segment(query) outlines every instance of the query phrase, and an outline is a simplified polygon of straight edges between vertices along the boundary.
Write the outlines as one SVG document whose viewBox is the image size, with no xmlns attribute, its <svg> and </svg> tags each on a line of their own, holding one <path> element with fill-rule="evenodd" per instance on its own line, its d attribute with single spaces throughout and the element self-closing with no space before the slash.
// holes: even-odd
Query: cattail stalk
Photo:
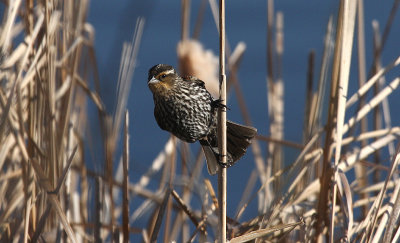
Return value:
<svg viewBox="0 0 400 243">
<path fill-rule="evenodd" d="M 221 163 L 226 164 L 227 162 L 226 153 L 227 155 L 227 145 L 226 140 L 227 136 L 226 131 L 226 98 L 227 100 L 226 91 L 226 86 L 225 63 L 225 0 L 220 0 L 219 16 L 220 50 L 219 56 L 220 64 L 220 97 L 222 105 L 218 112 L 219 116 L 219 132 L 218 136 L 219 146 L 221 157 Z M 220 242 L 225 243 L 226 241 L 226 200 L 227 192 L 226 194 L 227 186 L 227 168 L 220 167 L 218 178 L 219 202 L 220 207 L 219 208 L 220 213 L 219 216 L 219 224 Z"/>
</svg>

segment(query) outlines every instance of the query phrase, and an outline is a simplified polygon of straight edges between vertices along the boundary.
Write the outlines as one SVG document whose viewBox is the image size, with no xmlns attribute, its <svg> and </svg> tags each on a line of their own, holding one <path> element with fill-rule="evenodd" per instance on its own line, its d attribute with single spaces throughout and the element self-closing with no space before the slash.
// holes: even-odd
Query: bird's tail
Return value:
<svg viewBox="0 0 400 243">
<path fill-rule="evenodd" d="M 253 127 L 241 125 L 227 120 L 227 165 L 228 167 L 232 165 L 242 157 L 246 152 L 247 148 L 251 143 L 251 141 L 257 133 L 257 129 Z M 207 162 L 207 166 L 208 170 L 211 175 L 215 174 L 218 170 L 219 166 L 219 154 L 216 129 L 207 136 L 207 139 L 200 140 Z"/>
</svg>

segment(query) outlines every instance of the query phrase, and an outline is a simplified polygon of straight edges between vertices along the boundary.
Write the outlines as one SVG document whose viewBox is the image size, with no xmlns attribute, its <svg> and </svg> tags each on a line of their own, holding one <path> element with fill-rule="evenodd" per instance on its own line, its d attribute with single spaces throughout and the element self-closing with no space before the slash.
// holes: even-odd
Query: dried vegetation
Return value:
<svg viewBox="0 0 400 243">
<path fill-rule="evenodd" d="M 129 115 L 126 108 L 127 100 L 144 22 L 139 19 L 132 42 L 124 44 L 118 86 L 117 105 L 113 115 L 105 109 L 99 94 L 99 85 L 93 41 L 95 37 L 93 28 L 87 21 L 88 1 L 47 1 L 2 1 L 4 10 L 0 33 L 0 242 L 79 242 L 124 241 L 141 238 L 146 242 L 160 241 L 197 242 L 214 241 L 218 227 L 216 188 L 202 175 L 204 163 L 201 152 L 192 159 L 189 146 L 171 137 L 141 178 L 129 179 Z M 398 176 L 400 126 L 391 123 L 391 115 L 398 116 L 389 103 L 389 96 L 398 97 L 399 76 L 388 81 L 385 75 L 399 71 L 400 55 L 391 63 L 382 63 L 381 58 L 399 2 L 395 0 L 382 35 L 375 22 L 374 49 L 370 50 L 365 47 L 363 0 L 353 1 L 342 0 L 337 14 L 327 25 L 322 61 L 317 65 L 315 52 L 310 52 L 304 118 L 303 145 L 284 140 L 284 82 L 282 72 L 284 13 L 274 13 L 273 0 L 268 0 L 267 76 L 269 136 L 259 135 L 248 152 L 254 155 L 254 168 L 249 178 L 240 178 L 247 184 L 235 215 L 228 215 L 227 225 L 229 242 L 337 242 L 341 240 L 352 242 L 399 242 L 400 182 Z M 181 72 L 201 76 L 214 91 L 214 95 L 218 95 L 217 58 L 203 48 L 196 38 L 201 24 L 197 24 L 192 39 L 188 35 L 190 4 L 183 0 L 182 39 L 177 48 Z M 89 120 L 87 107 L 89 103 L 96 109 L 100 126 L 104 157 L 102 173 L 88 168 L 85 132 Z M 245 123 L 252 124 L 236 73 L 246 46 L 242 42 L 231 51 L 227 47 L 228 90 L 236 95 Z M 249 204 L 257 200 L 258 214 L 246 222 L 241 219 Z M 298 148 L 296 161 L 285 161 L 283 154 L 286 147 Z M 155 190 L 149 189 L 148 184 L 162 170 L 159 187 Z M 359 89 L 353 93 L 348 92 L 349 81 L 358 83 Z M 218 8 L 214 1 L 209 1 L 216 20 Z M 200 23 L 206 4 L 204 0 L 198 13 Z M 115 159 L 116 148 L 122 148 L 122 159 Z M 374 60 L 366 60 L 366 52 L 374 52 Z M 352 69 L 358 69 L 358 78 L 349 75 Z M 148 222 L 140 227 L 132 227 L 144 219 Z M 357 62 L 351 63 L 351 54 L 357 55 Z M 261 147 L 267 145 L 268 155 L 263 154 Z M 137 207 L 131 207 L 134 200 L 140 201 Z M 181 171 L 176 171 L 177 163 L 182 163 Z M 369 70 L 365 63 L 373 63 Z"/>
</svg>

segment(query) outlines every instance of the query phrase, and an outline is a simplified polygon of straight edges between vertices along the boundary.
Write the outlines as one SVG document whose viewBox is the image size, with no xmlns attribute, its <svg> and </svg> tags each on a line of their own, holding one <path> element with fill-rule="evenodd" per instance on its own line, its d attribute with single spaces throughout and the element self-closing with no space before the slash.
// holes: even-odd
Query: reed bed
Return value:
<svg viewBox="0 0 400 243">
<path fill-rule="evenodd" d="M 115 110 L 109 112 L 102 103 L 94 44 L 95 36 L 93 26 L 87 22 L 88 1 L 3 1 L 4 9 L 0 35 L 0 242 L 131 242 L 210 242 L 218 240 L 220 204 L 216 187 L 203 174 L 204 159 L 201 152 L 171 136 L 140 178 L 131 178 L 129 171 L 133 170 L 130 151 L 129 115 L 136 112 L 127 110 L 127 102 L 145 19 L 138 19 L 132 40 L 124 44 L 121 56 Z M 397 114 L 390 105 L 389 95 L 398 98 L 399 77 L 386 80 L 399 70 L 400 55 L 389 63 L 382 63 L 382 56 L 400 1 L 396 0 L 381 35 L 378 23 L 374 22 L 373 51 L 365 46 L 364 18 L 363 1 L 340 0 L 337 15 L 331 17 L 327 24 L 323 54 L 318 63 L 318 51 L 310 51 L 306 82 L 304 120 L 302 144 L 284 140 L 284 85 L 282 59 L 284 48 L 284 12 L 275 12 L 273 0 L 267 0 L 267 76 L 266 81 L 268 105 L 269 135 L 259 134 L 247 152 L 253 154 L 254 163 L 250 177 L 240 179 L 247 184 L 238 205 L 227 205 L 236 208 L 236 213 L 226 217 L 226 240 L 234 242 L 398 242 L 400 235 L 400 183 L 398 175 L 400 127 L 390 121 Z M 181 73 L 200 77 L 217 98 L 219 90 L 218 58 L 204 47 L 196 38 L 201 27 L 206 1 L 201 4 L 196 21 L 194 35 L 190 36 L 190 0 L 182 0 L 182 39 L 177 45 L 177 54 Z M 234 93 L 245 124 L 252 124 L 237 73 L 247 45 L 240 43 L 231 49 L 226 35 L 227 92 Z M 100 170 L 91 167 L 89 142 L 86 138 L 87 128 L 95 122 L 99 124 L 102 144 Z M 288 148 L 297 148 L 298 154 L 294 161 L 288 161 L 283 155 Z M 257 214 L 246 220 L 241 219 L 255 201 L 257 206 Z M 218 29 L 218 4 L 212 0 L 209 3 Z M 89 106 L 97 111 L 98 117 L 89 119 Z M 360 87 L 354 92 L 348 92 L 350 81 Z M 358 78 L 350 75 L 352 69 L 358 70 Z M 373 60 L 365 60 L 368 52 L 373 53 Z M 160 182 L 157 188 L 149 186 L 154 181 Z"/>
</svg>

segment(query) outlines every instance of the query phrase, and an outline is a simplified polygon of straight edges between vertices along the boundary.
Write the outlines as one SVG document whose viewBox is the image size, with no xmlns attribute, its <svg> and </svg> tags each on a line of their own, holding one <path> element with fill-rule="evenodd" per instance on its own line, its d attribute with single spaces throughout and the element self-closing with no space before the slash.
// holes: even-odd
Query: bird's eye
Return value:
<svg viewBox="0 0 400 243">
<path fill-rule="evenodd" d="M 161 77 L 163 80 L 166 76 L 166 74 L 163 74 Z"/>
</svg>

